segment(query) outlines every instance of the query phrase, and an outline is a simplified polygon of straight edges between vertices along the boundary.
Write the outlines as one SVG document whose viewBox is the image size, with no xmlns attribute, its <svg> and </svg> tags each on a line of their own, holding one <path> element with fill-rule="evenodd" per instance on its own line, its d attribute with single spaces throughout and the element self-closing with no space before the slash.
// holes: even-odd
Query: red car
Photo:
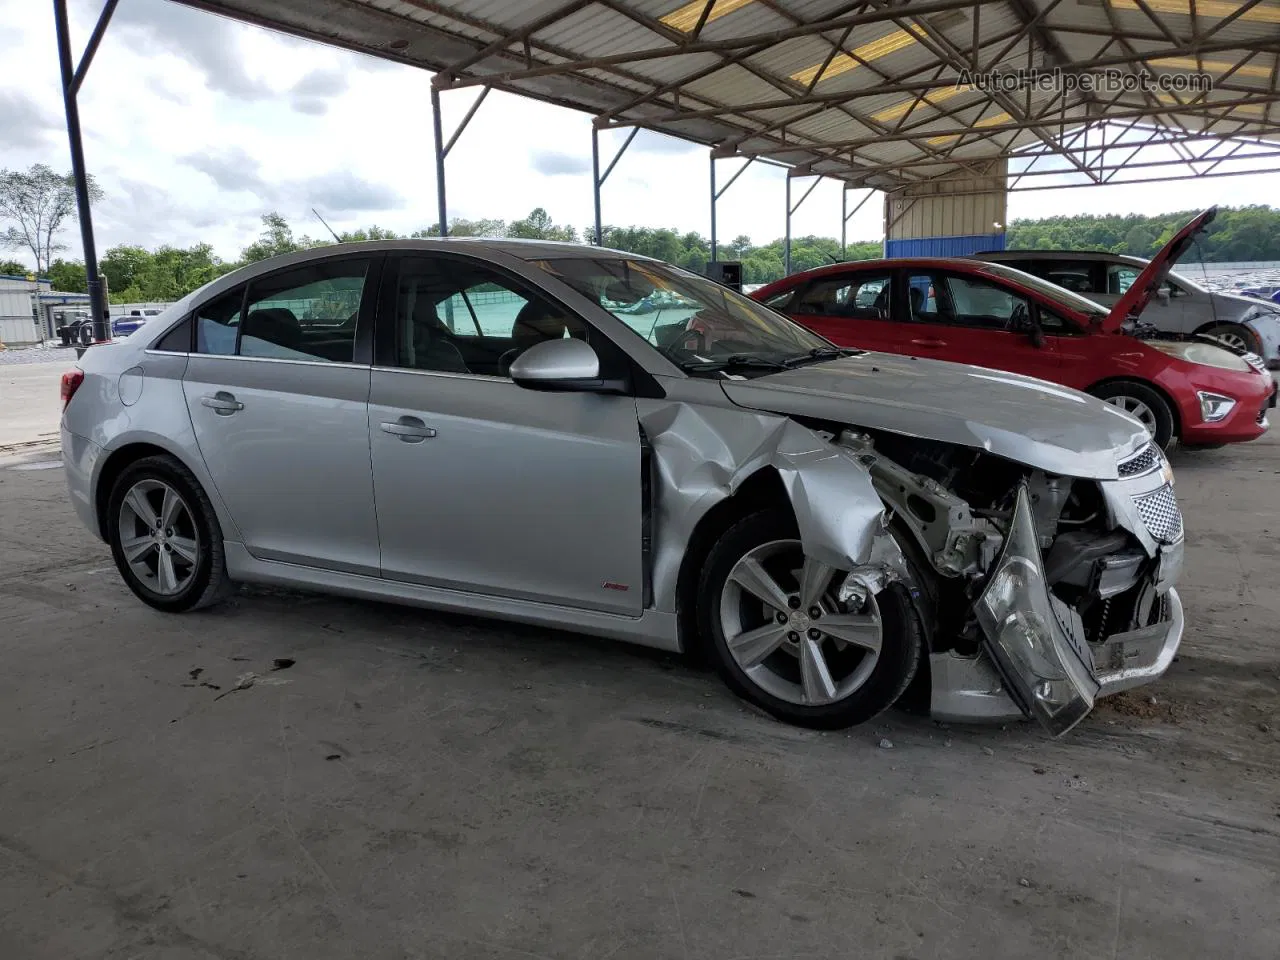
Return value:
<svg viewBox="0 0 1280 960">
<path fill-rule="evenodd" d="M 1156 255 L 1120 301 L 1110 311 L 1092 301 L 1023 272 L 994 263 L 952 258 L 906 258 L 844 263 L 793 275 L 757 290 L 751 296 L 840 345 L 959 362 L 1027 375 L 1079 389 L 1116 405 L 1139 419 L 1162 447 L 1178 439 L 1188 446 L 1211 446 L 1256 439 L 1268 429 L 1267 410 L 1276 404 L 1276 386 L 1260 358 L 1239 355 L 1209 342 L 1142 339 L 1130 334 L 1169 270 L 1212 214 L 1212 209 L 1195 218 Z"/>
</svg>

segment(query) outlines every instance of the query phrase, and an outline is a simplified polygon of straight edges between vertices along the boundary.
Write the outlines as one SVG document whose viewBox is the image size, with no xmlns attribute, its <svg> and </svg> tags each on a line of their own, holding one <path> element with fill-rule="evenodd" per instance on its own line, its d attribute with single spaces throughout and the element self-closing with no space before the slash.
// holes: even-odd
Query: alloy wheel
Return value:
<svg viewBox="0 0 1280 960">
<path fill-rule="evenodd" d="M 1106 398 L 1106 402 L 1123 410 L 1133 416 L 1141 422 L 1151 436 L 1155 437 L 1158 427 L 1158 422 L 1154 411 L 1144 402 L 1134 397 L 1125 395 L 1119 395 Z"/>
<path fill-rule="evenodd" d="M 883 634 L 879 606 L 868 590 L 842 603 L 834 595 L 844 579 L 843 573 L 805 556 L 798 540 L 776 540 L 761 545 L 745 554 L 732 568 L 721 593 L 719 608 L 720 624 L 730 655 L 749 680 L 766 692 L 789 703 L 807 706 L 831 705 L 852 695 L 867 682 L 880 656 Z"/>
<path fill-rule="evenodd" d="M 177 596 L 187 587 L 195 573 L 199 555 L 199 535 L 190 507 L 175 489 L 161 480 L 145 479 L 134 484 L 127 492 L 120 506 L 118 526 L 121 550 L 132 573 L 148 590 L 165 597 Z"/>
<path fill-rule="evenodd" d="M 1234 350 L 1246 352 L 1254 352 L 1254 345 L 1248 341 L 1246 337 L 1241 334 L 1231 330 L 1227 330 L 1214 335 L 1211 338 Z"/>
</svg>

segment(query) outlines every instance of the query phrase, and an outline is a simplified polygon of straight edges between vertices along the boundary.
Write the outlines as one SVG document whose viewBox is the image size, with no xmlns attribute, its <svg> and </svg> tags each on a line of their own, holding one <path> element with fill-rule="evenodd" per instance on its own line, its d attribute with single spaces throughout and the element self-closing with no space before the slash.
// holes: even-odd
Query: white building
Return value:
<svg viewBox="0 0 1280 960">
<path fill-rule="evenodd" d="M 42 329 L 40 312 L 37 302 L 38 295 L 51 293 L 51 281 L 28 276 L 0 274 L 0 341 L 8 346 L 26 345 L 39 342 L 53 335 Z"/>
</svg>

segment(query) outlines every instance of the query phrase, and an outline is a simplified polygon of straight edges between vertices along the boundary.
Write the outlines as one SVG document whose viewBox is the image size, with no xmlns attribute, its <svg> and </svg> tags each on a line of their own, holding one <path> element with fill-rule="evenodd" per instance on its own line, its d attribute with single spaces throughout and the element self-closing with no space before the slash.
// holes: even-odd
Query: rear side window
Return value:
<svg viewBox="0 0 1280 960">
<path fill-rule="evenodd" d="M 365 259 L 317 262 L 250 282 L 239 339 L 239 356 L 351 363 L 354 358 L 356 324 L 370 261 Z"/>
<path fill-rule="evenodd" d="M 202 354 L 228 356 L 235 355 L 237 335 L 241 317 L 241 309 L 245 288 L 240 287 L 203 305 L 193 314 L 196 331 L 196 351 Z"/>
<path fill-rule="evenodd" d="M 192 316 L 188 316 L 159 340 L 151 349 L 158 351 L 184 353 L 190 352 L 192 344 L 192 331 L 193 323 Z"/>
</svg>

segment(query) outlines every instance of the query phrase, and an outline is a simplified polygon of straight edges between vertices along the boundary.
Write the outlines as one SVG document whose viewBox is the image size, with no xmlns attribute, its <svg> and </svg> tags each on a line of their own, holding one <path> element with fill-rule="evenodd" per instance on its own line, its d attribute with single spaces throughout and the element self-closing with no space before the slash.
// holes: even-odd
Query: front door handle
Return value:
<svg viewBox="0 0 1280 960">
<path fill-rule="evenodd" d="M 908 342 L 914 346 L 930 348 L 943 348 L 948 345 L 948 341 L 937 339 L 913 339 Z"/>
<path fill-rule="evenodd" d="M 236 400 L 233 394 L 225 391 L 219 391 L 212 396 L 205 396 L 201 398 L 201 404 L 212 409 L 220 416 L 229 416 L 244 408 L 244 404 Z"/>
<path fill-rule="evenodd" d="M 419 418 L 408 416 L 401 416 L 398 420 L 391 422 L 381 422 L 380 427 L 383 432 L 398 437 L 401 441 L 409 443 L 420 443 L 427 439 L 434 438 L 437 434 L 436 429 L 426 426 Z"/>
</svg>

